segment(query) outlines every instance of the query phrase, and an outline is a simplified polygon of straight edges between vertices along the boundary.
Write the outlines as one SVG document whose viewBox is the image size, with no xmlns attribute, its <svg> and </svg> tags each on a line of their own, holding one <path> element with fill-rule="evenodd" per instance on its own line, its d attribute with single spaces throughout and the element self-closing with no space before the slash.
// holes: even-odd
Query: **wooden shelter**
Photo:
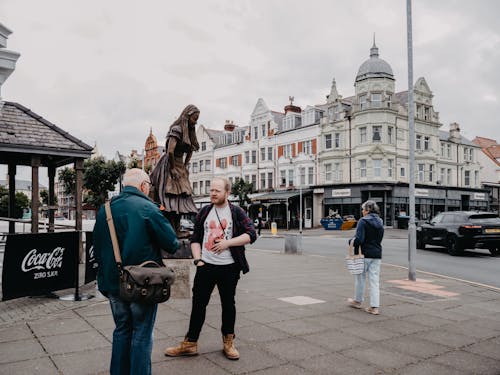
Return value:
<svg viewBox="0 0 500 375">
<path fill-rule="evenodd" d="M 47 167 L 49 182 L 49 232 L 54 232 L 54 227 L 55 193 L 54 189 L 56 168 L 70 164 L 73 164 L 76 174 L 75 198 L 76 212 L 75 230 L 82 232 L 82 226 L 83 161 L 91 155 L 92 147 L 86 144 L 40 116 L 18 103 L 0 101 L 0 164 L 8 165 L 9 195 L 9 217 L 13 216 L 15 201 L 15 178 L 17 166 L 31 166 L 32 173 L 31 220 L 31 233 L 37 233 L 39 226 L 38 218 L 40 204 L 39 197 L 39 167 Z M 15 233 L 15 221 L 9 221 L 9 233 Z"/>
</svg>

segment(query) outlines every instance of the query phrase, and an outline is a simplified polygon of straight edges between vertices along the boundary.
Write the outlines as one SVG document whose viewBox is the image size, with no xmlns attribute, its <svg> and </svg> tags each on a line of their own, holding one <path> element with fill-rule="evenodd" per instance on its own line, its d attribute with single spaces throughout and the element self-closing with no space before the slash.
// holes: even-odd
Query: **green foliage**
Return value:
<svg viewBox="0 0 500 375">
<path fill-rule="evenodd" d="M 231 194 L 238 197 L 239 205 L 246 210 L 247 210 L 247 205 L 251 203 L 251 199 L 247 195 L 253 192 L 253 184 L 248 182 L 246 182 L 242 179 L 240 179 L 237 181 L 232 185 Z"/>
<path fill-rule="evenodd" d="M 48 190 L 44 189 L 45 190 L 41 190 L 40 193 L 41 203 L 45 205 L 49 205 L 49 195 Z M 54 195 L 54 204 L 57 204 L 57 196 Z"/>
<path fill-rule="evenodd" d="M 28 197 L 24 193 L 20 192 L 16 192 L 15 197 L 15 205 L 14 212 L 12 216 L 15 218 L 22 218 L 23 214 L 23 209 L 26 209 L 30 207 L 31 203 Z M 8 217 L 9 197 L 9 193 L 8 189 L 3 186 L 0 186 L 0 216 L 4 217 Z"/>
<path fill-rule="evenodd" d="M 91 159 L 85 161 L 84 166 L 83 186 L 87 191 L 87 195 L 85 198 L 85 202 L 96 208 L 98 208 L 104 203 L 107 198 L 109 191 L 114 191 L 115 185 L 126 170 L 125 164 L 121 161 L 117 162 L 113 161 L 107 161 L 102 157 Z"/>
<path fill-rule="evenodd" d="M 107 161 L 102 157 L 92 159 L 88 159 L 84 163 L 83 187 L 85 190 L 84 202 L 98 209 L 104 203 L 107 198 L 109 191 L 114 191 L 116 184 L 124 173 L 126 169 L 125 163 L 121 161 L 117 162 L 113 161 Z M 59 180 L 63 185 L 66 194 L 74 194 L 76 176 L 73 168 L 64 168 L 59 173 Z"/>
<path fill-rule="evenodd" d="M 127 166 L 128 169 L 137 168 L 139 168 L 139 161 L 136 157 L 132 158 L 129 162 Z"/>
<path fill-rule="evenodd" d="M 65 195 L 73 195 L 75 190 L 75 170 L 72 168 L 66 167 L 58 171 L 58 179 L 61 184 L 62 184 L 64 191 Z"/>
</svg>

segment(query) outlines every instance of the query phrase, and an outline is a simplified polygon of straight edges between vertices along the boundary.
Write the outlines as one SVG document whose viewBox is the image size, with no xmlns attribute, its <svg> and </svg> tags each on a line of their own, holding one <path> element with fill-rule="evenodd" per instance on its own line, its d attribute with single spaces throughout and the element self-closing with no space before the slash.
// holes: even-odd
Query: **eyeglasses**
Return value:
<svg viewBox="0 0 500 375">
<path fill-rule="evenodd" d="M 143 183 L 146 183 L 150 186 L 153 184 L 149 181 L 145 180 L 144 179 Z"/>
</svg>

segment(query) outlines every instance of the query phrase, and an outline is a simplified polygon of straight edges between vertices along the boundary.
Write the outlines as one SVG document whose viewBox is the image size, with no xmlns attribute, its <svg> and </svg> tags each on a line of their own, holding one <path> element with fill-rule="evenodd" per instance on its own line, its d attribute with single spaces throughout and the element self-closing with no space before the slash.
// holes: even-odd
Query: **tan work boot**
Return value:
<svg viewBox="0 0 500 375">
<path fill-rule="evenodd" d="M 239 353 L 234 346 L 234 341 L 235 335 L 233 334 L 229 334 L 227 335 L 223 335 L 223 351 L 226 357 L 231 360 L 238 360 L 239 358 Z"/>
<path fill-rule="evenodd" d="M 175 357 L 182 356 L 191 356 L 198 355 L 197 344 L 197 342 L 192 342 L 188 341 L 188 338 L 185 338 L 184 341 L 179 344 L 179 346 L 167 348 L 164 353 L 166 357 L 167 356 Z"/>
</svg>

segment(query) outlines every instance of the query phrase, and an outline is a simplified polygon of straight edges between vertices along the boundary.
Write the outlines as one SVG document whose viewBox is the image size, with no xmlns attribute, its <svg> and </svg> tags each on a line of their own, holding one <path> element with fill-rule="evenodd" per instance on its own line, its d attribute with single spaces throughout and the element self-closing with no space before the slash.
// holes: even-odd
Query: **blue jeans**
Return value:
<svg viewBox="0 0 500 375">
<path fill-rule="evenodd" d="M 112 355 L 110 369 L 110 373 L 120 375 L 132 374 L 151 375 L 151 355 L 153 343 L 153 328 L 157 311 L 157 304 L 149 305 L 125 302 L 121 300 L 118 296 L 109 295 L 109 299 L 115 326 L 113 334 Z"/>
<path fill-rule="evenodd" d="M 364 293 L 366 276 L 368 276 L 369 287 L 370 291 L 370 306 L 379 308 L 380 302 L 379 282 L 381 259 L 365 258 L 364 261 L 364 272 L 355 276 L 355 300 L 359 302 L 363 302 L 364 298 Z"/>
</svg>

